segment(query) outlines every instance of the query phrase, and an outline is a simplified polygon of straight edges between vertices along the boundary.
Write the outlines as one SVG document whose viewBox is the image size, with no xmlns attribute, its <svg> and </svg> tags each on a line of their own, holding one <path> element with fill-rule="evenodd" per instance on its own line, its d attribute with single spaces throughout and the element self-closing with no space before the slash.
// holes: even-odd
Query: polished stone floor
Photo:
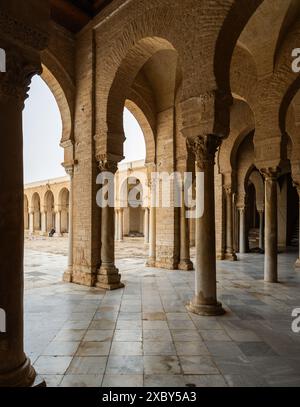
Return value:
<svg viewBox="0 0 300 407">
<path fill-rule="evenodd" d="M 292 253 L 279 255 L 280 284 L 263 283 L 263 255 L 251 254 L 242 256 L 238 262 L 218 262 L 218 291 L 227 313 L 220 317 L 200 317 L 186 312 L 185 304 L 192 296 L 194 284 L 194 273 L 145 268 L 143 254 L 145 250 L 142 240 L 130 240 L 117 246 L 118 265 L 122 274 L 126 289 L 110 292 L 106 292 L 61 282 L 61 276 L 66 265 L 66 253 L 67 243 L 65 239 L 26 241 L 25 260 L 26 351 L 30 356 L 38 373 L 45 377 L 49 386 L 179 386 L 300 386 L 300 334 L 292 333 L 292 310 L 300 306 L 300 271 L 296 272 L 293 265 L 297 256 Z"/>
</svg>

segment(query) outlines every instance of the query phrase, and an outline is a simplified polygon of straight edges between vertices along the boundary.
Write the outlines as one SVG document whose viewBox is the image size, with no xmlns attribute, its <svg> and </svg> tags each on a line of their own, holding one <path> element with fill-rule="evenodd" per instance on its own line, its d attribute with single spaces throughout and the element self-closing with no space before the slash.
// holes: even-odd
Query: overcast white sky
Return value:
<svg viewBox="0 0 300 407">
<path fill-rule="evenodd" d="M 66 175 L 64 170 L 61 165 L 64 157 L 63 150 L 59 145 L 62 133 L 62 126 L 60 113 L 54 97 L 46 84 L 40 77 L 36 76 L 32 82 L 29 99 L 27 99 L 23 115 L 24 137 L 24 173 L 25 183 L 27 183 L 50 179 Z M 146 151 L 144 137 L 140 127 L 135 119 L 128 110 L 124 110 L 124 126 L 125 134 L 127 139 L 124 144 L 124 152 L 125 158 L 124 162 L 128 162 L 145 158 Z"/>
</svg>

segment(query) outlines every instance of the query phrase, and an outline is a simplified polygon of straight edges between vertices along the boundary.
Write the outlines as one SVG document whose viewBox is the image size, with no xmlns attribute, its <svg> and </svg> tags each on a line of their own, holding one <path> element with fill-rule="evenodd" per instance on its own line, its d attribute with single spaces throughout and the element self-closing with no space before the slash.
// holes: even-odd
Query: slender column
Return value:
<svg viewBox="0 0 300 407">
<path fill-rule="evenodd" d="M 262 209 L 258 211 L 259 213 L 259 248 L 262 250 L 264 250 L 264 210 Z"/>
<path fill-rule="evenodd" d="M 30 211 L 29 216 L 29 231 L 32 236 L 34 232 L 34 212 L 32 211 Z"/>
<path fill-rule="evenodd" d="M 145 244 L 149 244 L 149 209 L 146 207 L 144 210 L 144 240 Z"/>
<path fill-rule="evenodd" d="M 193 150 L 196 158 L 196 171 L 198 178 L 201 172 L 204 178 L 204 195 L 200 189 L 198 184 L 196 194 L 197 207 L 199 207 L 201 200 L 204 199 L 204 212 L 202 216 L 196 218 L 196 261 L 195 284 L 195 296 L 187 307 L 189 311 L 201 315 L 220 315 L 224 313 L 222 306 L 217 300 L 216 263 L 215 219 L 214 174 L 214 161 L 216 151 L 221 141 L 217 136 L 211 135 L 204 135 L 196 138 L 191 144 Z"/>
<path fill-rule="evenodd" d="M 61 210 L 57 210 L 55 217 L 56 229 L 55 227 L 56 231 L 56 236 L 62 236 L 61 231 Z"/>
<path fill-rule="evenodd" d="M 39 62 L 34 63 L 23 54 L 23 50 L 10 47 L 7 53 L 7 73 L 0 73 L 0 112 L 1 134 L 0 165 L 0 183 L 1 187 L 0 200 L 0 301 L 1 316 L 5 319 L 5 329 L 0 334 L 0 387 L 14 387 L 33 386 L 36 376 L 35 371 L 24 352 L 23 337 L 23 315 L 24 275 L 23 266 L 24 232 L 23 152 L 22 115 L 27 89 L 30 84 L 32 76 L 40 70 Z M 31 231 L 33 222 L 31 217 Z M 17 26 L 15 32 L 19 31 Z"/>
<path fill-rule="evenodd" d="M 124 213 L 123 209 L 119 209 L 118 214 L 118 239 L 119 241 L 123 241 L 124 240 L 123 225 Z"/>
<path fill-rule="evenodd" d="M 233 196 L 232 209 L 232 213 L 233 235 L 233 249 L 235 253 L 238 251 L 237 234 L 237 218 L 236 199 L 236 195 L 234 192 Z"/>
<path fill-rule="evenodd" d="M 264 279 L 266 282 L 270 282 L 274 283 L 278 282 L 278 262 L 277 247 L 278 231 L 277 208 L 277 174 L 278 174 L 276 169 L 263 169 L 261 172 L 263 173 L 265 180 L 265 251 L 264 274 Z"/>
<path fill-rule="evenodd" d="M 225 186 L 224 189 L 225 189 L 226 199 L 226 249 L 225 258 L 228 260 L 236 261 L 237 257 L 234 251 L 233 246 L 233 218 L 232 197 L 232 190 L 231 186 Z"/>
<path fill-rule="evenodd" d="M 25 216 L 24 221 L 24 230 L 28 230 L 29 228 L 29 215 L 28 211 L 24 213 L 24 218 Z"/>
<path fill-rule="evenodd" d="M 189 225 L 190 233 L 190 247 L 195 247 L 195 219 L 190 219 Z"/>
<path fill-rule="evenodd" d="M 184 192 L 184 187 L 182 190 L 181 200 L 180 217 L 180 261 L 178 265 L 178 269 L 186 271 L 193 270 L 193 264 L 190 259 L 190 250 L 189 231 L 188 220 L 186 216 L 186 210 Z"/>
<path fill-rule="evenodd" d="M 41 231 L 43 235 L 46 235 L 47 231 L 47 212 L 45 211 L 43 211 L 41 215 Z"/>
<path fill-rule="evenodd" d="M 119 209 L 116 209 L 115 212 L 115 241 L 118 241 L 119 239 Z"/>
<path fill-rule="evenodd" d="M 245 207 L 240 207 L 238 208 L 239 214 L 239 253 L 241 254 L 245 254 L 246 252 L 246 245 L 245 226 Z"/>
<path fill-rule="evenodd" d="M 156 184 L 155 180 L 150 181 L 151 195 L 151 200 L 150 213 L 150 217 L 149 246 L 149 257 L 146 266 L 151 267 L 155 267 L 156 261 Z"/>
<path fill-rule="evenodd" d="M 72 165 L 70 166 L 65 166 L 65 169 L 67 173 L 70 177 L 69 203 L 69 207 L 68 236 L 68 264 L 67 269 L 64 273 L 63 277 L 63 281 L 68 282 L 72 282 L 73 268 L 73 186 L 74 170 L 74 166 Z"/>
<path fill-rule="evenodd" d="M 112 290 L 122 288 L 125 286 L 121 281 L 121 276 L 115 265 L 115 211 L 113 206 L 108 205 L 105 207 L 101 208 L 101 266 L 98 272 L 96 286 L 103 289 Z M 114 175 L 118 169 L 117 162 L 101 157 L 99 160 L 99 167 L 101 172 L 108 172 Z M 110 193 L 114 195 L 114 185 L 109 185 L 111 187 Z M 115 201 L 113 196 L 113 205 Z M 113 184 L 114 184 L 114 176 L 113 178 Z"/>
</svg>

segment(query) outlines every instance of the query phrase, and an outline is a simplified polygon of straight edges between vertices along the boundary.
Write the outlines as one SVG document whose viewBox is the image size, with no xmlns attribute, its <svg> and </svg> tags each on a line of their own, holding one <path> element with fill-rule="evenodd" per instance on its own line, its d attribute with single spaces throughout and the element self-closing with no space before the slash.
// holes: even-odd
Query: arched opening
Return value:
<svg viewBox="0 0 300 407">
<path fill-rule="evenodd" d="M 134 177 L 129 177 L 124 181 L 121 187 L 122 195 L 122 200 L 125 205 L 123 214 L 124 218 L 123 222 L 124 224 L 124 236 L 133 237 L 144 237 L 144 230 L 143 207 L 144 203 L 143 196 L 143 187 L 140 180 Z"/>
<path fill-rule="evenodd" d="M 64 92 L 60 84 L 48 69 L 44 65 L 42 77 L 37 76 L 33 78 L 23 114 L 24 130 L 23 135 L 24 143 L 24 169 L 25 193 L 33 197 L 30 205 L 31 213 L 29 222 L 30 236 L 25 235 L 25 256 L 33 250 L 37 251 L 37 262 L 44 263 L 43 252 L 57 254 L 57 240 L 51 237 L 57 238 L 61 236 L 60 232 L 56 233 L 59 217 L 57 213 L 59 191 L 64 187 L 69 188 L 69 179 L 62 165 L 64 161 L 64 150 L 61 145 L 63 140 L 70 139 L 72 127 L 70 111 Z M 60 254 L 65 257 L 67 263 L 68 247 L 68 239 L 60 239 Z M 53 269 L 49 261 L 49 279 L 53 278 Z M 68 224 L 65 213 L 63 212 L 64 223 Z M 60 280 L 63 270 L 55 276 Z M 30 264 L 25 269 L 25 274 L 30 271 Z M 62 80 L 62 76 L 57 74 L 58 79 Z M 33 233 L 35 235 L 34 240 L 30 237 Z"/>
<path fill-rule="evenodd" d="M 257 210 L 256 199 L 256 192 L 255 187 L 252 182 L 249 182 L 246 191 L 247 198 L 246 223 L 246 247 L 248 247 L 250 251 L 259 249 L 259 215 Z"/>
<path fill-rule="evenodd" d="M 61 164 L 64 160 L 63 150 L 60 146 L 62 131 L 62 122 L 60 110 L 53 94 L 48 86 L 39 76 L 33 78 L 32 84 L 30 90 L 30 96 L 26 102 L 23 116 L 24 128 L 24 178 L 25 184 L 42 181 L 65 176 L 65 172 Z"/>
<path fill-rule="evenodd" d="M 41 204 L 40 197 L 38 193 L 34 193 L 34 194 L 32 197 L 32 204 L 33 224 L 33 232 L 40 231 L 41 231 Z"/>
<path fill-rule="evenodd" d="M 54 196 L 52 192 L 53 191 L 47 191 L 44 200 L 45 221 L 45 230 L 47 234 L 52 231 L 51 230 L 55 228 L 55 222 L 54 203 Z"/>
<path fill-rule="evenodd" d="M 134 114 L 125 107 L 123 116 L 124 124 L 125 139 L 124 146 L 124 159 L 121 163 L 128 163 L 136 161 L 146 161 L 146 145 L 144 132 L 138 121 L 135 117 Z"/>
<path fill-rule="evenodd" d="M 130 110 L 141 127 L 145 142 L 145 155 L 143 171 L 149 184 L 152 171 L 166 172 L 171 173 L 175 170 L 176 142 L 176 111 L 175 107 L 177 92 L 180 87 L 182 78 L 178 55 L 171 43 L 161 38 L 154 37 L 142 39 L 130 50 L 121 62 L 117 70 L 108 95 L 106 116 L 102 125 L 107 128 L 107 135 L 106 146 L 109 155 L 120 157 L 121 161 L 125 158 L 121 165 L 127 161 L 128 148 L 127 141 L 123 141 L 128 137 L 124 120 L 124 107 Z M 132 208 L 123 211 L 123 230 L 129 233 L 144 236 L 145 243 L 150 243 L 149 248 L 144 252 L 146 258 L 155 252 L 156 261 L 163 267 L 174 269 L 178 265 L 179 251 L 177 223 L 178 225 L 178 213 L 172 205 L 167 208 L 160 207 L 155 209 L 155 219 L 150 226 L 151 209 L 147 205 L 143 211 L 139 208 Z M 116 213 L 115 219 L 119 224 L 120 214 Z M 136 143 L 133 151 L 141 147 L 140 143 Z M 116 252 L 119 258 L 119 249 L 117 245 Z M 155 237 L 149 242 L 149 235 Z M 151 234 L 150 228 L 157 230 Z M 119 166 L 119 173 L 123 168 Z M 119 229 L 116 224 L 117 234 Z M 170 235 L 166 238 L 166 232 Z M 169 245 L 165 245 L 167 240 Z"/>
<path fill-rule="evenodd" d="M 59 206 L 61 213 L 61 233 L 64 234 L 68 233 L 69 229 L 69 191 L 67 188 L 63 188 L 60 192 L 59 197 Z"/>
</svg>

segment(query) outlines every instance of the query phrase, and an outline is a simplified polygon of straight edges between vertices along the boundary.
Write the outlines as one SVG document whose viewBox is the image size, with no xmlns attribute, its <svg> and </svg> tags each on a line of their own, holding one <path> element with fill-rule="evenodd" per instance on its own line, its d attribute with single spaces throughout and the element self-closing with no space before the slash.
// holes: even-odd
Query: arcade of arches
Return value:
<svg viewBox="0 0 300 407">
<path fill-rule="evenodd" d="M 51 180 L 44 183 L 34 183 L 25 185 L 24 204 L 24 224 L 25 232 L 31 235 L 38 234 L 42 236 L 47 236 L 54 230 L 57 236 L 68 234 L 69 230 L 69 179 L 65 176 L 64 178 Z"/>
<path fill-rule="evenodd" d="M 76 2 L 68 1 L 60 10 L 58 1 L 29 0 L 15 8 L 16 0 L 8 2 L 0 1 L 0 47 L 6 50 L 8 72 L 0 74 L 0 114 L 2 141 L 0 165 L 1 182 L 0 205 L 0 308 L 6 312 L 6 332 L 0 334 L 0 386 L 30 386 L 35 382 L 36 372 L 23 349 L 23 268 L 24 228 L 34 234 L 46 234 L 53 229 L 59 234 L 69 234 L 68 268 L 63 273 L 64 286 L 78 294 L 78 285 L 88 293 L 110 296 L 104 307 L 105 319 L 120 295 L 134 297 L 137 289 L 130 269 L 128 277 L 122 275 L 122 265 L 115 262 L 115 241 L 130 233 L 143 236 L 149 248 L 149 255 L 143 272 L 152 271 L 147 277 L 161 279 L 160 296 L 168 295 L 166 316 L 176 348 L 174 359 L 179 366 L 174 375 L 222 375 L 228 384 L 235 375 L 222 359 L 221 348 L 214 343 L 235 339 L 233 343 L 248 360 L 254 381 L 262 368 L 254 357 L 268 357 L 269 368 L 279 360 L 288 363 L 299 384 L 300 372 L 295 360 L 288 362 L 299 347 L 299 335 L 291 334 L 289 322 L 292 309 L 300 302 L 299 254 L 300 134 L 300 76 L 292 70 L 292 50 L 300 47 L 300 2 L 292 0 L 255 0 L 249 1 L 175 0 L 113 0 L 104 7 L 96 6 L 88 14 Z M 99 172 L 109 171 L 115 174 L 115 185 L 119 184 L 121 171 L 116 172 L 123 157 L 124 130 L 123 125 L 124 106 L 131 111 L 142 128 L 146 144 L 146 158 L 141 170 L 148 180 L 151 201 L 154 191 L 150 178 L 151 172 L 204 172 L 204 215 L 193 221 L 187 219 L 186 208 L 144 206 L 142 190 L 138 198 L 142 207 L 129 208 L 127 215 L 119 204 L 125 197 L 116 195 L 116 208 L 99 208 L 95 199 L 100 186 L 95 182 Z M 23 191 L 22 144 L 22 112 L 30 80 L 34 74 L 41 74 L 56 98 L 61 114 L 63 126 L 61 146 L 64 150 L 64 167 L 68 175 L 65 185 L 31 185 Z M 211 353 L 199 353 L 200 341 L 185 354 L 176 341 L 176 314 L 181 328 L 193 323 Z M 257 321 L 279 314 L 285 324 L 286 334 L 270 321 L 270 330 L 278 328 L 277 342 L 260 327 L 262 340 L 248 334 Z M 167 370 L 159 370 L 148 352 L 144 358 L 146 372 L 164 375 Z M 94 340 L 80 356 L 109 355 L 109 353 L 93 353 Z M 174 287 L 174 293 L 181 284 L 186 291 L 172 302 L 170 288 Z M 226 296 L 227 290 L 245 290 L 237 300 L 232 291 Z M 191 275 L 196 276 L 191 292 L 186 279 Z M 239 271 L 249 278 L 245 284 L 239 283 Z M 270 379 L 266 373 L 260 382 L 270 384 Z M 119 189 L 127 193 L 131 185 L 127 183 Z M 177 312 L 178 302 L 188 307 Z M 199 199 L 200 191 L 195 187 L 194 196 Z M 217 277 L 217 259 L 222 265 Z M 218 332 L 225 328 L 223 341 Z M 189 321 L 180 323 L 183 314 Z M 117 356 L 111 356 L 110 368 Z M 174 285 L 166 286 L 167 277 Z"/>
</svg>

